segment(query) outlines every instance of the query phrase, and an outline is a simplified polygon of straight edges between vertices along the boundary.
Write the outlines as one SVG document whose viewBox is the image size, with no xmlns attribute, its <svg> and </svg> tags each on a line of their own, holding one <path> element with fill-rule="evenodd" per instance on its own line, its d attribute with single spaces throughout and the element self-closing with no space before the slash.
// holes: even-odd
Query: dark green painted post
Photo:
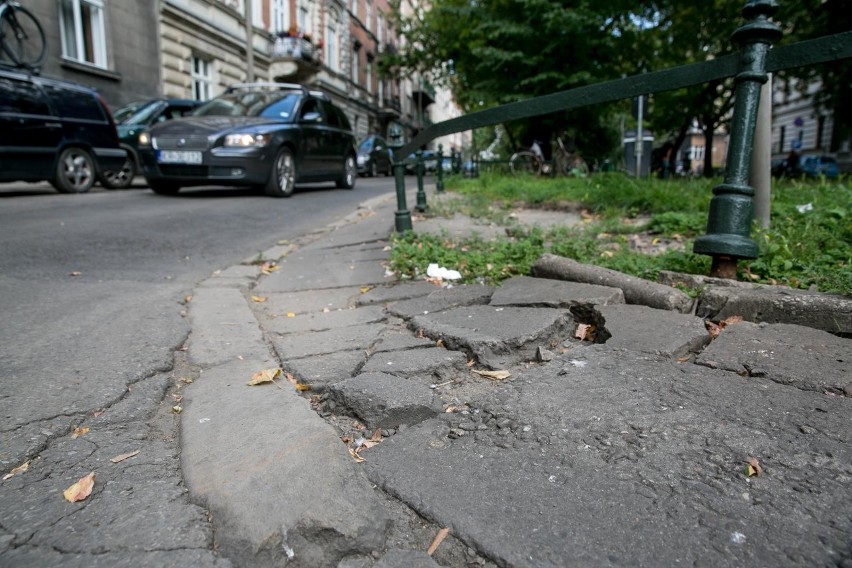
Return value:
<svg viewBox="0 0 852 568">
<path fill-rule="evenodd" d="M 394 173 L 397 198 L 397 210 L 395 213 L 395 230 L 400 233 L 413 229 L 411 214 L 407 207 L 405 180 L 405 165 L 403 161 L 393 163 L 393 169 Z"/>
<path fill-rule="evenodd" d="M 424 171 L 424 166 L 423 151 L 419 149 L 416 153 L 416 167 L 417 183 L 416 206 L 416 210 L 420 212 L 425 212 L 428 206 L 427 204 L 423 181 Z"/>
<path fill-rule="evenodd" d="M 436 173 L 437 177 L 436 186 L 436 192 L 440 194 L 444 193 L 443 172 L 443 145 L 439 143 L 437 153 L 437 169 Z"/>
<path fill-rule="evenodd" d="M 758 254 L 758 245 L 749 237 L 753 216 L 753 203 L 754 189 L 748 185 L 748 171 L 751 159 L 761 86 L 768 78 L 765 63 L 772 42 L 782 36 L 781 29 L 767 19 L 778 9 L 775 0 L 749 0 L 742 11 L 748 23 L 737 29 L 731 38 L 741 45 L 736 83 L 735 106 L 731 129 L 724 182 L 714 188 L 708 217 L 707 234 L 695 240 L 693 252 L 712 256 L 711 276 L 736 279 L 737 260 L 756 258 Z"/>
</svg>

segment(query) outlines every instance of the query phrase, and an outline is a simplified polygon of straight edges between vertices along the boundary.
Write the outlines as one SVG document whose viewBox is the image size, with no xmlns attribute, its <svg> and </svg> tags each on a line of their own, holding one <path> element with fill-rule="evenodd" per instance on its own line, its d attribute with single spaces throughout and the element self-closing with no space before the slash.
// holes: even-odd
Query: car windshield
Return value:
<svg viewBox="0 0 852 568">
<path fill-rule="evenodd" d="M 823 165 L 832 165 L 836 163 L 836 161 L 833 157 L 823 156 L 819 158 L 819 160 Z"/>
<path fill-rule="evenodd" d="M 118 124 L 139 124 L 145 121 L 140 119 L 142 115 L 146 120 L 158 105 L 158 101 L 135 101 L 117 110 L 113 114 L 114 121 Z"/>
<path fill-rule="evenodd" d="M 362 142 L 358 148 L 359 152 L 365 153 L 369 153 L 372 149 L 372 141 L 371 139 L 367 139 Z"/>
<path fill-rule="evenodd" d="M 279 91 L 246 91 L 226 94 L 212 100 L 194 111 L 192 116 L 257 116 L 292 121 L 294 108 L 300 97 L 298 93 L 289 93 L 283 94 Z"/>
</svg>

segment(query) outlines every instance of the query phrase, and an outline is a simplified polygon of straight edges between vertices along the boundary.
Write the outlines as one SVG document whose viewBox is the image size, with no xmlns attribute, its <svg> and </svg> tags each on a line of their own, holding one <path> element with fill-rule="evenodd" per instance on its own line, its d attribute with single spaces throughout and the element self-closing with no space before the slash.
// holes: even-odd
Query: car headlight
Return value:
<svg viewBox="0 0 852 568">
<path fill-rule="evenodd" d="M 367 159 L 367 157 L 363 155 L 358 155 L 357 158 L 357 164 L 362 166 L 366 163 Z"/>
<path fill-rule="evenodd" d="M 244 133 L 240 134 L 230 134 L 225 137 L 224 145 L 227 147 L 261 147 L 266 145 L 269 143 L 270 139 L 269 135 L 261 134 L 251 134 Z"/>
<path fill-rule="evenodd" d="M 141 146 L 149 146 L 151 143 L 151 138 L 149 132 L 144 131 L 139 134 L 138 139 L 138 144 Z"/>
</svg>

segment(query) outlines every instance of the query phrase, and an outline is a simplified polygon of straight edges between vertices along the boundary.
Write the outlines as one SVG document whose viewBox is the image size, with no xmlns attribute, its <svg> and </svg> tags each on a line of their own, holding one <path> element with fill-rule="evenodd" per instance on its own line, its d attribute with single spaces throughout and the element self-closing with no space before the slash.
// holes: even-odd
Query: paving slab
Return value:
<svg viewBox="0 0 852 568">
<path fill-rule="evenodd" d="M 378 372 L 364 372 L 355 377 L 333 385 L 329 389 L 330 398 L 338 405 L 335 413 L 345 409 L 346 413 L 359 418 L 371 431 L 377 428 L 394 429 L 402 425 L 411 426 L 433 417 L 442 411 L 441 402 L 435 397 L 433 389 L 426 385 L 418 384 L 390 374 Z"/>
<path fill-rule="evenodd" d="M 603 286 L 543 278 L 538 278 L 523 276 L 516 276 L 505 281 L 494 291 L 489 304 L 495 306 L 513 306 L 536 307 L 567 308 L 578 303 L 604 305 L 611 304 L 625 304 L 624 295 L 621 289 Z"/>
<path fill-rule="evenodd" d="M 476 409 L 485 429 L 454 437 L 446 414 L 401 432 L 373 448 L 365 465 L 372 481 L 439 525 L 452 527 L 454 535 L 500 566 L 562 567 L 567 566 L 797 566 L 833 565 L 850 554 L 848 537 L 852 528 L 852 427 L 848 419 L 852 401 L 843 397 L 831 397 L 686 363 L 680 364 L 635 352 L 597 345 L 556 357 L 551 363 L 532 367 L 511 380 L 493 384 L 491 391 L 467 402 Z M 748 477 L 748 459 L 755 458 L 762 468 L 761 476 Z"/>
<path fill-rule="evenodd" d="M 310 385 L 314 391 L 321 391 L 328 385 L 347 379 L 355 375 L 365 363 L 366 357 L 365 353 L 359 349 L 354 351 L 344 351 L 317 356 L 311 356 L 300 359 L 287 359 L 282 356 L 282 367 L 293 375 L 301 384 Z"/>
<path fill-rule="evenodd" d="M 747 321 L 724 327 L 721 334 L 697 357 L 696 362 L 713 368 L 720 368 L 753 377 L 763 377 L 779 383 L 791 385 L 801 389 L 842 394 L 852 398 L 852 339 L 839 338 L 829 333 L 809 327 L 787 324 L 754 324 Z"/>
<path fill-rule="evenodd" d="M 404 319 L 409 319 L 415 316 L 425 314 L 442 311 L 460 306 L 483 305 L 489 302 L 495 289 L 491 286 L 477 285 L 463 285 L 437 289 L 425 296 L 392 303 L 387 306 L 388 312 Z"/>
<path fill-rule="evenodd" d="M 454 379 L 461 375 L 467 375 L 467 357 L 463 352 L 434 347 L 431 348 L 374 353 L 360 371 L 364 373 L 380 372 L 411 379 L 422 379 L 430 383 L 441 382 Z"/>
<path fill-rule="evenodd" d="M 257 369 L 250 363 L 241 362 L 207 369 L 201 378 L 186 389 L 184 398 L 182 463 L 185 480 L 193 495 L 208 507 L 217 521 L 217 540 L 240 558 L 254 558 L 257 565 L 331 566 L 347 555 L 383 549 L 389 519 L 377 496 L 339 439 L 337 432 L 316 414 L 294 388 L 278 388 L 270 384 L 251 388 L 245 383 Z"/>
<path fill-rule="evenodd" d="M 370 347 L 371 353 L 377 353 L 391 351 L 397 351 L 435 347 L 436 345 L 435 341 L 425 337 L 419 337 L 404 329 L 395 329 L 391 328 L 385 330 L 381 333 L 377 342 Z"/>
<path fill-rule="evenodd" d="M 426 552 L 414 550 L 410 550 L 392 549 L 385 554 L 373 568 L 440 568 L 440 565 L 435 562 Z"/>
<path fill-rule="evenodd" d="M 435 285 L 424 281 L 400 283 L 392 286 L 378 286 L 370 290 L 361 296 L 358 300 L 358 305 L 374 305 L 425 296 L 437 290 Z"/>
<path fill-rule="evenodd" d="M 361 308 L 341 309 L 325 312 L 311 312 L 295 315 L 295 317 L 277 317 L 265 321 L 265 330 L 275 333 L 283 334 L 330 330 L 379 322 L 387 319 L 383 308 L 379 306 L 366 306 Z"/>
<path fill-rule="evenodd" d="M 369 259 L 365 260 L 353 259 L 352 255 L 334 255 L 316 251 L 309 255 L 304 253 L 299 256 L 289 256 L 279 264 L 280 268 L 264 280 L 262 290 L 269 292 L 286 292 L 371 285 L 382 285 L 392 280 L 387 275 L 383 259 Z"/>
<path fill-rule="evenodd" d="M 697 312 L 699 316 L 721 321 L 733 316 L 740 316 L 749 321 L 757 323 L 783 323 L 801 325 L 823 330 L 835 334 L 852 337 L 852 297 L 824 294 L 802 290 L 768 286 L 759 288 L 721 287 L 713 286 L 706 289 L 699 298 Z"/>
<path fill-rule="evenodd" d="M 607 331 L 613 336 L 605 343 L 612 347 L 663 355 L 670 358 L 681 358 L 701 351 L 710 341 L 710 336 L 701 318 L 666 310 L 659 310 L 645 306 L 626 305 L 597 306 L 595 308 L 604 318 Z"/>
<path fill-rule="evenodd" d="M 266 298 L 266 301 L 261 303 L 253 302 L 252 306 L 256 314 L 263 318 L 286 317 L 288 313 L 295 313 L 320 312 L 326 309 L 331 310 L 346 309 L 355 306 L 361 293 L 359 287 L 354 286 L 339 288 L 285 292 L 269 292 L 264 285 L 268 278 L 263 278 L 256 287 L 252 289 L 251 294 Z"/>
<path fill-rule="evenodd" d="M 455 213 L 452 218 L 438 217 L 424 218 L 416 216 L 413 220 L 413 229 L 417 234 L 445 235 L 456 238 L 479 238 L 485 240 L 506 239 L 506 228 L 492 223 L 481 223 L 468 217 Z"/>
<path fill-rule="evenodd" d="M 465 351 L 475 357 L 480 364 L 497 369 L 517 363 L 534 359 L 537 348 L 556 345 L 572 337 L 575 325 L 571 316 L 566 310 L 549 308 L 528 308 L 481 306 L 467 306 L 414 317 L 411 325 L 436 341 L 441 340 L 448 349 Z"/>
<path fill-rule="evenodd" d="M 271 336 L 275 349 L 281 359 L 285 360 L 298 359 L 307 357 L 331 354 L 342 351 L 350 351 L 357 350 L 363 353 L 378 340 L 385 328 L 383 324 L 364 324 L 330 329 L 326 331 L 298 333 L 276 336 Z"/>
<path fill-rule="evenodd" d="M 222 287 L 243 288 L 250 287 L 257 279 L 260 274 L 258 267 L 249 265 L 235 265 L 215 273 L 209 278 L 203 281 L 198 285 L 201 287 Z"/>
</svg>

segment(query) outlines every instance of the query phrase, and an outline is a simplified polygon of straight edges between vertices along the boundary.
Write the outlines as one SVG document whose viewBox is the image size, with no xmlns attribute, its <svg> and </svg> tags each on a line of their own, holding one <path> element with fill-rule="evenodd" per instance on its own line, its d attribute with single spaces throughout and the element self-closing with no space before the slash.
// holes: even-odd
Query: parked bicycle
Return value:
<svg viewBox="0 0 852 568">
<path fill-rule="evenodd" d="M 589 174 L 589 168 L 586 162 L 579 154 L 568 151 L 561 138 L 557 136 L 557 147 L 554 154 L 554 159 L 551 163 L 546 161 L 539 141 L 534 141 L 529 150 L 517 151 L 510 159 L 510 168 L 513 174 L 518 174 L 522 173 L 540 175 L 551 175 L 555 172 L 562 175 L 578 177 L 582 177 Z"/>
<path fill-rule="evenodd" d="M 14 0 L 0 0 L 0 48 L 16 66 L 22 67 L 35 68 L 41 65 L 46 55 L 46 46 L 45 35 L 42 27 L 32 12 Z"/>
</svg>

